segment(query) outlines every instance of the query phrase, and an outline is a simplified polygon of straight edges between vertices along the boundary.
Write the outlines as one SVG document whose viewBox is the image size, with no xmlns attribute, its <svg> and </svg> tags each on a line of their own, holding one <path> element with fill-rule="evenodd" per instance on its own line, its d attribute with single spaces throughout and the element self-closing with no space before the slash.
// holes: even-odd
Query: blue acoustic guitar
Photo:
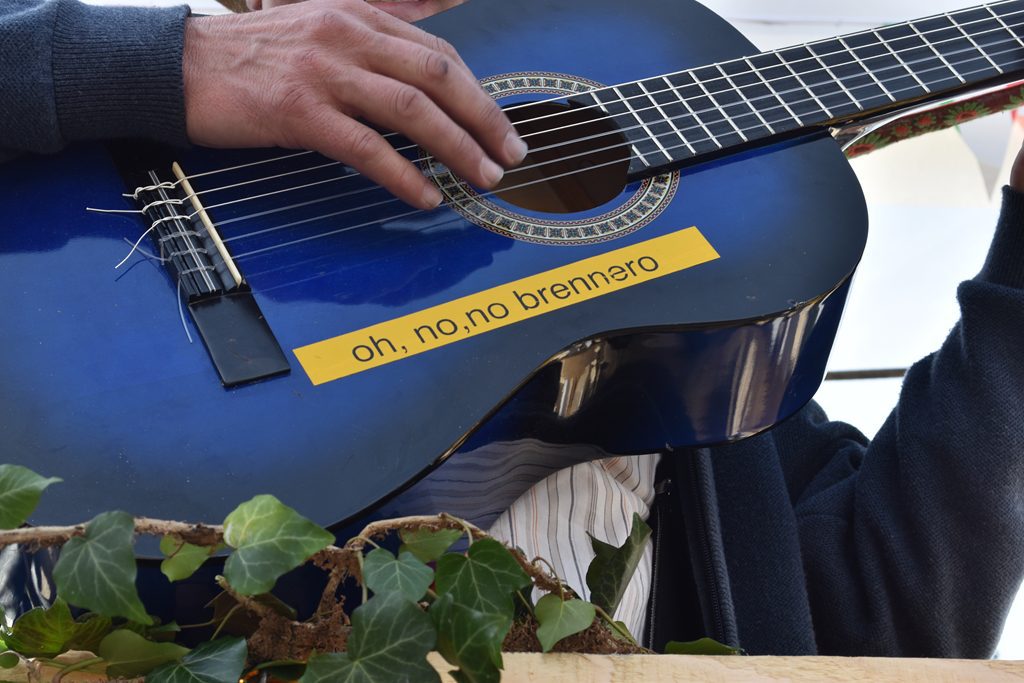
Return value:
<svg viewBox="0 0 1024 683">
<path fill-rule="evenodd" d="M 442 188 L 446 205 L 432 212 L 413 211 L 338 162 L 291 150 L 173 152 L 140 144 L 79 145 L 57 156 L 24 158 L 0 167 L 0 287 L 5 303 L 0 335 L 0 458 L 66 480 L 32 523 L 75 523 L 112 508 L 160 518 L 216 522 L 253 494 L 270 492 L 324 526 L 351 523 L 370 515 L 455 509 L 478 520 L 498 511 L 540 476 L 577 458 L 517 460 L 515 452 L 475 461 L 482 445 L 525 439 L 551 444 L 589 444 L 608 453 L 631 454 L 728 442 L 766 430 L 806 404 L 819 384 L 867 230 L 865 205 L 856 180 L 829 130 L 978 87 L 1009 82 L 1024 73 L 1024 0 L 1009 1 L 763 54 L 723 21 L 691 0 L 475 0 L 421 24 L 454 44 L 491 94 L 508 110 L 533 150 L 521 170 L 509 173 L 496 194 L 469 187 L 407 142 L 392 137 Z M 436 492 L 462 491 L 476 511 Z M 88 213 L 86 207 L 116 208 L 127 213 Z"/>
</svg>

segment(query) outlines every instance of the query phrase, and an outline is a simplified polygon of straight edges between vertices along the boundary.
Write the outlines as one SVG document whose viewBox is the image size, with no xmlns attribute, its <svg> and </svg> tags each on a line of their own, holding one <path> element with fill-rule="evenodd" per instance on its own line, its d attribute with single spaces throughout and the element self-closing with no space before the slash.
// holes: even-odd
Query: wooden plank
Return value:
<svg viewBox="0 0 1024 683">
<path fill-rule="evenodd" d="M 658 655 L 608 656 L 565 654 L 518 654 L 503 654 L 505 666 L 502 681 L 506 683 L 659 683 L 695 681 L 711 683 L 771 683 L 785 681 L 789 683 L 841 681 L 845 683 L 889 683 L 1024 682 L 1024 661 L 814 657 L 731 657 Z M 101 674 L 80 670 L 63 678 L 63 683 L 98 683 L 107 679 Z M 31 681 L 25 666 L 19 666 L 12 670 L 0 671 L 0 681 Z M 434 651 L 428 658 L 446 683 L 454 683 L 454 679 L 446 673 L 452 668 Z M 58 669 L 45 665 L 36 681 L 51 681 Z"/>
<path fill-rule="evenodd" d="M 812 682 L 831 681 L 885 683 L 943 683 L 960 681 L 985 682 L 1024 681 L 1024 661 L 814 657 L 732 657 L 659 655 L 607 656 L 563 654 L 520 654 L 504 654 L 505 669 L 502 680 L 506 682 L 569 683 L 653 683 L 685 681 L 720 682 Z M 445 683 L 455 683 L 445 672 L 452 668 L 435 653 L 430 653 L 431 662 L 441 673 Z"/>
</svg>

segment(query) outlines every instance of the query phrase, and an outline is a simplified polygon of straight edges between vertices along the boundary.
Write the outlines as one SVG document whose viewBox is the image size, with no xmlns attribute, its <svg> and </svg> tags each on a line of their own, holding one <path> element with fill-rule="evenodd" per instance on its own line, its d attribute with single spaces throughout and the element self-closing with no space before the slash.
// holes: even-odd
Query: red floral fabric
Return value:
<svg viewBox="0 0 1024 683">
<path fill-rule="evenodd" d="M 928 112 L 911 115 L 896 120 L 858 140 L 846 150 L 846 154 L 850 159 L 882 148 L 901 140 L 955 126 L 970 120 L 998 112 L 1016 109 L 1024 105 L 1024 87 L 1020 86 L 984 95 L 977 98 L 940 107 Z"/>
</svg>

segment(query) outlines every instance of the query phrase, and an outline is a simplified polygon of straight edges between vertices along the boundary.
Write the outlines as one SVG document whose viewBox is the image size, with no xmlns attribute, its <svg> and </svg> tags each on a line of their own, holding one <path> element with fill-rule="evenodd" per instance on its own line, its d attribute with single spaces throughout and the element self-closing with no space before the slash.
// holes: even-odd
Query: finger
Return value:
<svg viewBox="0 0 1024 683">
<path fill-rule="evenodd" d="M 445 53 L 459 65 L 468 71 L 470 71 L 454 47 L 442 38 L 427 32 L 395 16 L 380 7 L 386 5 L 391 6 L 410 3 L 397 2 L 383 3 L 378 2 L 365 4 L 366 9 L 369 10 L 369 20 L 379 32 L 416 43 L 424 47 Z"/>
<path fill-rule="evenodd" d="M 407 22 L 414 22 L 441 12 L 463 3 L 466 0 L 399 0 L 395 1 L 383 0 L 369 0 L 373 6 L 395 17 Z"/>
<path fill-rule="evenodd" d="M 459 176 L 481 187 L 492 188 L 500 181 L 504 173 L 501 167 L 490 158 L 468 132 L 457 124 L 422 91 L 412 85 L 376 75 L 368 75 L 364 78 L 351 80 L 342 88 L 348 100 L 354 98 L 362 103 L 360 108 L 363 116 L 377 125 L 400 132 L 424 148 Z"/>
<path fill-rule="evenodd" d="M 397 81 L 412 85 L 429 96 L 432 101 L 484 148 L 489 156 L 507 168 L 517 166 L 527 154 L 527 147 L 499 106 L 482 88 L 468 69 L 462 68 L 445 53 L 407 41 L 394 41 L 377 54 L 386 55 L 375 60 L 374 70 Z"/>
<path fill-rule="evenodd" d="M 1010 182 L 1011 187 L 1018 191 L 1024 191 L 1024 146 L 1018 153 L 1011 169 Z"/>
<path fill-rule="evenodd" d="M 375 131 L 328 106 L 324 107 L 310 118 L 304 128 L 315 131 L 315 137 L 308 139 L 303 146 L 350 165 L 368 178 L 381 185 L 400 199 L 417 208 L 426 209 L 436 208 L 442 201 L 441 192 L 410 161 L 402 156 Z"/>
</svg>

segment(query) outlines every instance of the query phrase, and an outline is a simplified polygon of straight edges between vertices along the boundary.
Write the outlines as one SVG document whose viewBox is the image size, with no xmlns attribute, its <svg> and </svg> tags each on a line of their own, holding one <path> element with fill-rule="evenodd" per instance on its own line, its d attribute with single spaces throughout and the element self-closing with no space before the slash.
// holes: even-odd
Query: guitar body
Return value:
<svg viewBox="0 0 1024 683">
<path fill-rule="evenodd" d="M 176 284 L 162 264 L 137 253 L 122 269 L 113 269 L 149 224 L 140 217 L 86 214 L 86 206 L 130 208 L 118 161 L 102 145 L 78 145 L 57 156 L 25 158 L 0 166 L 0 291 L 4 292 L 4 320 L 0 328 L 0 458 L 64 480 L 30 521 L 35 524 L 76 523 L 113 508 L 158 518 L 216 522 L 252 494 L 271 493 L 322 525 L 349 523 L 373 512 L 431 512 L 430 481 L 472 461 L 483 444 L 528 438 L 552 444 L 585 443 L 619 455 L 721 443 L 764 431 L 805 404 L 819 385 L 851 277 L 866 242 L 866 212 L 856 179 L 832 138 L 818 133 L 696 165 L 653 181 L 630 182 L 616 198 L 583 212 L 552 214 L 504 206 L 525 223 L 570 236 L 569 222 L 600 232 L 615 219 L 628 226 L 620 234 L 575 244 L 519 239 L 485 228 L 451 208 L 405 216 L 409 208 L 386 200 L 378 191 L 231 223 L 233 219 L 345 190 L 331 187 L 210 209 L 289 365 L 289 373 L 225 389 L 201 341 L 186 338 Z M 474 0 L 422 24 L 454 44 L 477 75 L 511 91 L 503 105 L 546 99 L 560 87 L 613 84 L 757 52 L 734 29 L 693 1 Z M 521 305 L 527 279 L 626 249 L 695 227 L 717 257 L 641 282 L 604 287 L 600 295 L 556 308 L 316 385 L 294 351 L 501 287 L 517 288 Z M 177 158 L 189 175 L 239 164 L 268 153 L 189 150 Z M 259 167 L 194 180 L 197 192 L 262 173 Z M 255 185 L 208 195 L 207 206 L 266 191 Z M 255 231 L 350 208 L 347 213 L 253 236 Z M 513 498 L 529 484 L 510 475 L 502 500 Z M 495 472 L 507 473 L 517 463 L 502 458 Z M 672 255 L 649 248 L 658 267 Z M 378 336 L 375 353 L 391 353 Z M 289 241 L 289 247 L 244 254 Z M 293 177 L 270 188 L 298 185 Z"/>
</svg>

